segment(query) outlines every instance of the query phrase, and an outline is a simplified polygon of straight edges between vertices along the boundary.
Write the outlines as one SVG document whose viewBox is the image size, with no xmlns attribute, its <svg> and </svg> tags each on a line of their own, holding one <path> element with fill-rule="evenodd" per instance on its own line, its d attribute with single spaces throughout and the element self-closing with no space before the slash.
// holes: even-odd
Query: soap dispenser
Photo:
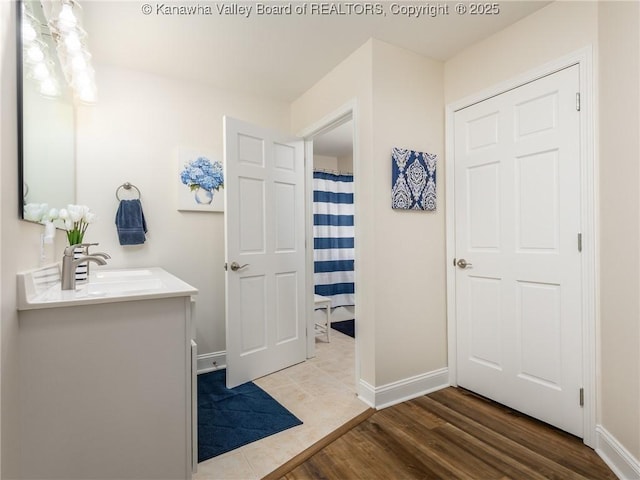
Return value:
<svg viewBox="0 0 640 480">
<path fill-rule="evenodd" d="M 56 229 L 54 224 L 50 221 L 44 221 L 44 231 L 41 235 L 40 240 L 40 253 L 39 266 L 43 266 L 53 262 L 53 258 L 52 254 L 53 252 L 53 245 L 55 238 Z"/>
</svg>

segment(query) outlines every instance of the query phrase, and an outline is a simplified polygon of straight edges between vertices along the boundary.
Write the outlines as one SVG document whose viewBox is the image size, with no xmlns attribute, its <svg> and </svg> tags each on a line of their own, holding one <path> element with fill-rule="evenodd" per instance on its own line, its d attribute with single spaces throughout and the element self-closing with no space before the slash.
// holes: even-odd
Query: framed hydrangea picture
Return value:
<svg viewBox="0 0 640 480">
<path fill-rule="evenodd" d="M 184 211 L 224 212 L 224 170 L 221 162 L 208 153 L 191 149 L 181 148 L 178 151 L 178 210 Z"/>
</svg>

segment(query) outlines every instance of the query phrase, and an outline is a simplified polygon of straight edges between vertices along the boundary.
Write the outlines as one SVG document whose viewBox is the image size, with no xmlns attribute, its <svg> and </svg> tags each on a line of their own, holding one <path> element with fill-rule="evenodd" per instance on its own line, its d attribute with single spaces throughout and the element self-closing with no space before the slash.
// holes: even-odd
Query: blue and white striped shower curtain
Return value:
<svg viewBox="0 0 640 480">
<path fill-rule="evenodd" d="M 353 176 L 321 172 L 313 173 L 314 253 L 314 267 L 315 293 L 332 299 L 332 307 L 355 305 L 354 268 L 354 214 L 353 191 Z"/>
</svg>

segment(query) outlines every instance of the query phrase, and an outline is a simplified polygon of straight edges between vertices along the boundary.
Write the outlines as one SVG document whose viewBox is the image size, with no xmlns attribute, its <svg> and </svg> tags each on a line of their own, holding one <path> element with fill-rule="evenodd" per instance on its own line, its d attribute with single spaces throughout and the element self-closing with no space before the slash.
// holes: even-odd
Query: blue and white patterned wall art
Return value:
<svg viewBox="0 0 640 480">
<path fill-rule="evenodd" d="M 418 152 L 409 149 L 393 148 L 392 153 L 392 209 L 399 209 L 435 211 L 436 207 L 436 163 L 437 155 L 433 154 Z"/>
</svg>

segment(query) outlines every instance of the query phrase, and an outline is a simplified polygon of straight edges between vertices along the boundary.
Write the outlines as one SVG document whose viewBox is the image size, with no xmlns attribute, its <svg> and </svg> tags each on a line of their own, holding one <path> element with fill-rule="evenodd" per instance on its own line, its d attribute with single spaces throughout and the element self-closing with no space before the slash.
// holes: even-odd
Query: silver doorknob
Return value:
<svg viewBox="0 0 640 480">
<path fill-rule="evenodd" d="M 232 271 L 237 271 L 244 268 L 248 266 L 250 264 L 247 264 L 241 265 L 234 261 L 234 262 L 231 263 L 230 267 Z"/>
<path fill-rule="evenodd" d="M 456 263 L 459 268 L 464 269 L 468 267 L 472 266 L 472 264 L 467 262 L 465 259 L 459 259 Z"/>
</svg>

